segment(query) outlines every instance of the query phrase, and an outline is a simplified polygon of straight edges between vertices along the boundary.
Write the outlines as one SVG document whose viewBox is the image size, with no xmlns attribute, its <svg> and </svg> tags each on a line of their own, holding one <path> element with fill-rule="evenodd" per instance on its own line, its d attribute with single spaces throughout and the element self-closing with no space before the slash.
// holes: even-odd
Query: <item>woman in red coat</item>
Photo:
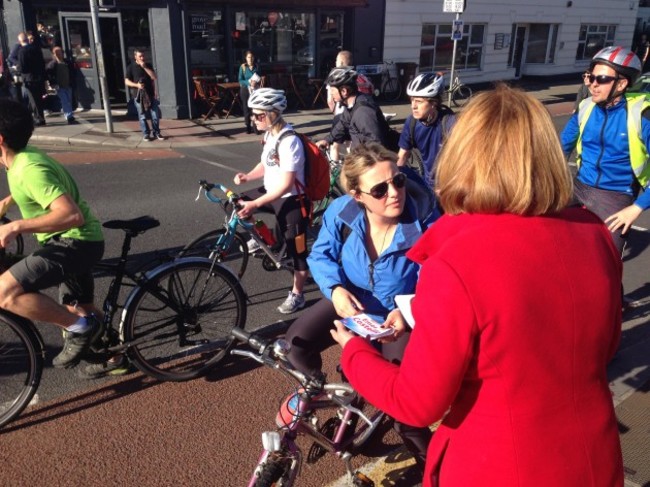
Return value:
<svg viewBox="0 0 650 487">
<path fill-rule="evenodd" d="M 401 422 L 425 427 L 444 417 L 429 446 L 424 486 L 536 487 L 623 486 L 622 454 L 605 366 L 617 350 L 621 327 L 621 263 L 605 225 L 593 214 L 583 208 L 567 208 L 572 190 L 571 180 L 551 118 L 539 102 L 523 92 L 502 86 L 474 98 L 460 117 L 440 156 L 436 180 L 440 201 L 446 213 L 413 247 L 408 256 L 423 265 L 412 306 L 416 324 L 400 367 L 389 363 L 363 339 L 353 336 L 337 323 L 333 336 L 343 347 L 342 366 L 352 385 L 371 402 Z"/>
</svg>

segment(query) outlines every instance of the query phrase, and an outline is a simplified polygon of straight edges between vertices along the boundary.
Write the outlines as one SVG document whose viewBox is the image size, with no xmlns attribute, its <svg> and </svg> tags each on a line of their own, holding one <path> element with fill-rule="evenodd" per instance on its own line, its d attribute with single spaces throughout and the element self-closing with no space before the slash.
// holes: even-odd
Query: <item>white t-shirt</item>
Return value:
<svg viewBox="0 0 650 487">
<path fill-rule="evenodd" d="M 288 124 L 276 135 L 273 135 L 269 132 L 266 133 L 264 147 L 261 156 L 261 161 L 264 165 L 264 176 L 263 181 L 264 187 L 267 192 L 273 192 L 278 185 L 279 175 L 283 172 L 294 172 L 298 181 L 304 185 L 304 168 L 305 164 L 304 155 L 304 149 L 300 140 L 296 135 L 289 135 L 284 137 L 280 142 L 278 149 L 278 155 L 275 154 L 275 149 L 279 136 L 288 130 L 293 130 L 292 125 Z M 292 184 L 291 190 L 282 196 L 283 198 L 293 195 L 300 194 Z"/>
</svg>

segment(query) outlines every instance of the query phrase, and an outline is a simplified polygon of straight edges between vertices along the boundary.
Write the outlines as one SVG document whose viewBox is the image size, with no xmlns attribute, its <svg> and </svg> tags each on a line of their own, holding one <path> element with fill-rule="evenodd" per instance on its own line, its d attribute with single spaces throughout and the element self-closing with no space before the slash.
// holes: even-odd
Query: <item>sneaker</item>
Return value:
<svg viewBox="0 0 650 487">
<path fill-rule="evenodd" d="M 70 124 L 76 124 L 78 123 L 75 117 L 71 116 L 71 117 L 67 119 L 67 123 Z"/>
<path fill-rule="evenodd" d="M 71 368 L 77 365 L 88 350 L 91 343 L 95 342 L 101 334 L 102 330 L 102 325 L 93 315 L 85 317 L 90 325 L 89 329 L 84 333 L 65 332 L 64 337 L 64 343 L 62 351 L 53 359 L 53 366 L 56 368 Z"/>
<path fill-rule="evenodd" d="M 251 240 L 248 240 L 247 245 L 249 253 L 254 253 L 261 250 L 261 248 L 258 242 L 253 239 L 249 239 Z"/>
<path fill-rule="evenodd" d="M 143 141 L 150 142 L 154 139 L 150 136 L 148 135 L 144 135 L 146 136 L 143 136 Z"/>
<path fill-rule="evenodd" d="M 164 138 L 166 137 L 164 137 L 159 133 L 155 135 L 154 134 L 153 139 L 161 140 L 161 141 L 166 139 Z"/>
<path fill-rule="evenodd" d="M 107 360 L 106 362 L 100 363 L 90 364 L 79 371 L 79 376 L 86 379 L 96 379 L 108 376 L 118 376 L 126 374 L 131 370 L 130 363 L 124 355 L 121 355 L 119 360 L 113 361 Z"/>
<path fill-rule="evenodd" d="M 305 305 L 305 301 L 304 294 L 296 294 L 290 291 L 289 290 L 288 296 L 284 302 L 276 310 L 283 314 L 291 314 L 304 307 Z"/>
</svg>

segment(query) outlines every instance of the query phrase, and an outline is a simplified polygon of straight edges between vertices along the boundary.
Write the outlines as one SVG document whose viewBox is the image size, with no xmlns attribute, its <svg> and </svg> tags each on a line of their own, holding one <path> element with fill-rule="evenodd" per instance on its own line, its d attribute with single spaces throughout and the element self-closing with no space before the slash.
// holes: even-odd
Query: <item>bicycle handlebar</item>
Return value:
<svg viewBox="0 0 650 487">
<path fill-rule="evenodd" d="M 202 189 L 205 193 L 206 198 L 212 202 L 217 203 L 222 203 L 222 199 L 212 194 L 211 191 L 216 188 L 222 191 L 226 196 L 228 202 L 232 204 L 237 211 L 242 206 L 237 203 L 241 198 L 239 195 L 223 185 L 219 183 L 210 183 L 205 180 L 200 180 L 199 183 L 200 188 L 196 200 L 198 200 Z"/>
</svg>

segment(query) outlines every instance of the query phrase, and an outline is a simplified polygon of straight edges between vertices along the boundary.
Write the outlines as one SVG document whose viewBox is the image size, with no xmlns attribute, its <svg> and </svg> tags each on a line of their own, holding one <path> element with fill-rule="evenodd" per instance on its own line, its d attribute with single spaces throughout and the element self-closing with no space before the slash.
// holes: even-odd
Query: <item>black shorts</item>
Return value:
<svg viewBox="0 0 650 487">
<path fill-rule="evenodd" d="M 59 299 L 62 304 L 71 304 L 75 302 L 86 304 L 92 303 L 94 299 L 94 283 L 92 268 L 102 257 L 104 252 L 104 242 L 82 241 L 74 239 L 54 237 L 48 241 L 45 245 L 12 266 L 9 271 L 27 293 L 37 292 L 55 286 L 59 285 Z"/>
</svg>

